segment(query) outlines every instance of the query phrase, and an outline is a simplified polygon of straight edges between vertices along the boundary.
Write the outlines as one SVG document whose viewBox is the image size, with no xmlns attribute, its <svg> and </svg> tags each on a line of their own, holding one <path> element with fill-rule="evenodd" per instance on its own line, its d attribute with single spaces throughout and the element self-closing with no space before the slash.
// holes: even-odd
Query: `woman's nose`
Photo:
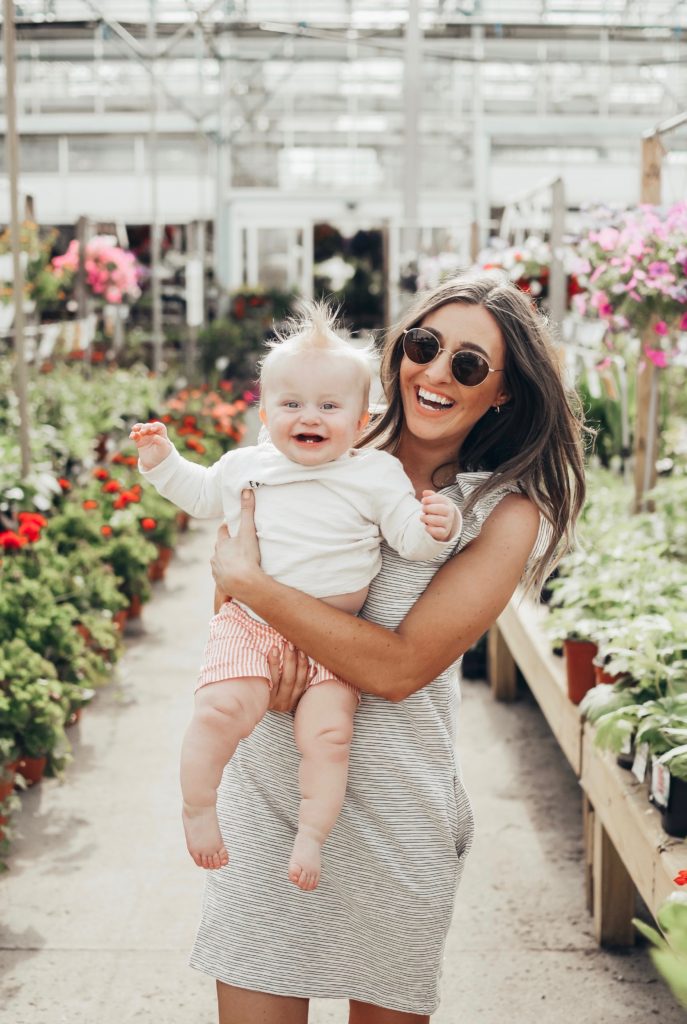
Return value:
<svg viewBox="0 0 687 1024">
<path fill-rule="evenodd" d="M 428 379 L 437 383 L 451 382 L 453 379 L 451 369 L 451 364 L 452 354 L 442 349 L 432 362 L 425 367 L 425 375 Z"/>
</svg>

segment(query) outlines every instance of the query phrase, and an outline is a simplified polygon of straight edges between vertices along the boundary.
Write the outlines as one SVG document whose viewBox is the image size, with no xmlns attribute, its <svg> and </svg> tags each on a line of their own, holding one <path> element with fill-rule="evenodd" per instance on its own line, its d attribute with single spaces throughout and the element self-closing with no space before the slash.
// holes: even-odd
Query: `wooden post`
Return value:
<svg viewBox="0 0 687 1024">
<path fill-rule="evenodd" d="M 487 634 L 487 669 L 493 695 L 497 700 L 504 702 L 511 702 L 516 699 L 517 691 L 517 667 L 504 638 L 497 625 L 493 625 Z"/>
<path fill-rule="evenodd" d="M 598 815 L 594 815 L 593 905 L 595 937 L 600 944 L 608 946 L 629 946 L 635 943 L 635 931 L 632 921 L 635 912 L 636 892 L 633 881 L 602 824 Z"/>
<path fill-rule="evenodd" d="M 566 294 L 566 279 L 562 256 L 563 241 L 565 226 L 566 203 L 565 196 L 565 186 L 562 178 L 557 178 L 551 185 L 551 228 L 550 235 L 551 261 L 549 281 L 549 296 L 548 303 L 550 318 L 554 328 L 558 334 L 565 315 L 567 295 Z"/>
<path fill-rule="evenodd" d="M 654 486 L 656 479 L 656 461 L 658 453 L 658 389 L 659 377 L 657 368 L 651 361 L 643 357 L 644 347 L 653 347 L 653 324 L 650 324 L 641 340 L 641 349 L 637 368 L 634 452 L 635 512 L 650 510 L 645 495 Z M 661 201 L 661 166 L 664 151 L 659 132 L 642 139 L 641 202 L 658 205 Z"/>
<path fill-rule="evenodd" d="M 27 477 L 30 467 L 30 449 L 28 395 L 28 379 L 24 338 L 24 279 L 21 258 L 21 229 L 19 209 L 18 177 L 19 173 L 19 154 L 16 112 L 15 76 L 16 72 L 14 5 L 11 0 L 3 0 L 4 24 L 3 28 L 6 83 L 6 103 L 7 139 L 6 148 L 9 176 L 11 216 L 10 228 L 13 269 L 13 294 L 15 307 L 14 322 L 15 376 L 19 415 L 19 434 L 22 477 Z"/>
<path fill-rule="evenodd" d="M 594 859 L 594 842 L 595 814 L 594 809 L 586 794 L 582 793 L 583 819 L 583 836 L 585 867 L 585 898 L 587 909 L 590 914 L 594 914 L 594 873 L 593 869 Z"/>
</svg>

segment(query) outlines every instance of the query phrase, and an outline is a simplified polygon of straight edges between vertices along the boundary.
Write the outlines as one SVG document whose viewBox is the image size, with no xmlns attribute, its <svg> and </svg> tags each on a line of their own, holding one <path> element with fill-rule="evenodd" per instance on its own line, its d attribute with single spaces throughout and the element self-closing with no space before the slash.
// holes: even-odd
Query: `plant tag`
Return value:
<svg viewBox="0 0 687 1024">
<path fill-rule="evenodd" d="M 666 766 L 655 760 L 652 765 L 651 790 L 651 797 L 655 805 L 663 809 L 667 808 L 669 800 L 670 788 L 670 772 Z"/>
<path fill-rule="evenodd" d="M 620 753 L 624 755 L 629 755 L 632 750 L 632 736 L 628 734 L 625 737 L 622 742 L 622 745 L 620 749 Z"/>
<path fill-rule="evenodd" d="M 644 782 L 646 775 L 649 752 L 649 747 L 648 743 L 642 743 L 637 747 L 631 771 L 640 783 Z"/>
</svg>

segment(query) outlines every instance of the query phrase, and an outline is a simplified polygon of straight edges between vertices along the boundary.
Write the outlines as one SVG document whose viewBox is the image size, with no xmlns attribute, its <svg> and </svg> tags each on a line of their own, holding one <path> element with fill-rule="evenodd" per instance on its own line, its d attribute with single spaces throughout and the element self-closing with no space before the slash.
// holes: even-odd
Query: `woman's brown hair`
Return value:
<svg viewBox="0 0 687 1024">
<path fill-rule="evenodd" d="M 363 436 L 359 445 L 376 444 L 393 453 L 398 448 L 404 421 L 399 381 L 403 331 L 418 325 L 434 310 L 452 303 L 478 305 L 488 311 L 499 326 L 505 344 L 504 389 L 510 396 L 497 416 L 491 409 L 477 422 L 465 440 L 452 468 L 453 472 L 488 471 L 492 474 L 473 491 L 463 511 L 468 512 L 480 499 L 506 484 L 514 484 L 535 503 L 549 527 L 542 530 L 526 571 L 525 584 L 537 592 L 563 553 L 573 544 L 575 523 L 585 499 L 583 434 L 585 430 L 576 394 L 565 386 L 548 324 L 526 295 L 509 282 L 490 275 L 465 275 L 446 281 L 433 290 L 420 295 L 398 324 L 389 330 L 382 349 L 381 377 L 388 405 Z M 448 467 L 439 466 L 434 474 Z"/>
</svg>

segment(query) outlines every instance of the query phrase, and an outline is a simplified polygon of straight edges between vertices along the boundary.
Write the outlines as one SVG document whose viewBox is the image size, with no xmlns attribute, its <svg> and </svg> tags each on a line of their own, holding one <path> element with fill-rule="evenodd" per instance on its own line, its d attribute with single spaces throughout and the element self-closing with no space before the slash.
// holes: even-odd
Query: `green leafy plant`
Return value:
<svg viewBox="0 0 687 1024">
<path fill-rule="evenodd" d="M 666 938 L 652 927 L 637 919 L 633 922 L 635 926 L 652 944 L 651 957 L 658 970 L 665 980 L 673 994 L 683 1007 L 687 1007 L 687 893 L 673 893 L 658 911 L 657 921 Z"/>
</svg>

